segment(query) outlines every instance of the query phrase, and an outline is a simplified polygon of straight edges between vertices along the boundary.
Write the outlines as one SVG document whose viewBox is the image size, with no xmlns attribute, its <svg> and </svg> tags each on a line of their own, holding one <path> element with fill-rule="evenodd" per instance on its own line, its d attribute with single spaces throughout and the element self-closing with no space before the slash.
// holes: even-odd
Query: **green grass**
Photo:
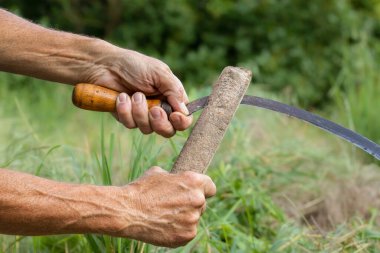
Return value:
<svg viewBox="0 0 380 253">
<path fill-rule="evenodd" d="M 169 252 L 377 252 L 380 248 L 377 204 L 373 203 L 363 212 L 354 213 L 346 220 L 335 219 L 336 223 L 321 228 L 312 220 L 333 214 L 341 200 L 350 199 L 350 195 L 343 196 L 335 203 L 328 200 L 338 197 L 335 193 L 343 183 L 351 183 L 360 190 L 362 185 L 370 185 L 364 175 L 370 175 L 371 179 L 380 178 L 379 168 L 375 165 L 368 166 L 368 160 L 356 155 L 361 152 L 337 138 L 307 124 L 257 108 L 241 107 L 233 121 L 226 136 L 209 169 L 208 173 L 217 184 L 218 194 L 208 201 L 208 208 L 201 220 L 197 237 L 186 246 Z M 135 179 L 151 166 L 157 165 L 169 170 L 188 135 L 188 131 L 179 134 L 169 140 L 154 135 L 144 136 L 136 130 L 125 130 L 108 114 L 80 111 L 70 104 L 71 87 L 51 84 L 23 77 L 0 74 L 0 167 L 6 167 L 61 181 L 110 185 L 123 185 Z M 0 236 L 0 252 L 165 252 L 169 250 L 130 240 L 99 235 L 63 235 L 40 237 Z M 263 91 L 260 85 L 254 85 L 248 93 L 281 100 L 282 99 Z M 190 91 L 190 97 L 195 98 L 209 91 Z M 345 118 L 343 108 L 333 114 Z M 351 110 L 348 116 L 356 118 Z M 370 121 L 373 115 L 365 115 Z M 18 83 L 17 87 L 13 88 L 12 83 Z"/>
<path fill-rule="evenodd" d="M 344 54 L 343 66 L 337 77 L 334 88 L 331 92 L 336 102 L 337 108 L 334 113 L 337 118 L 344 124 L 357 131 L 364 134 L 375 142 L 380 143 L 380 133 L 379 129 L 380 123 L 380 117 L 378 117 L 378 108 L 380 108 L 380 67 L 379 56 L 369 45 L 368 39 L 364 33 L 360 42 L 351 48 L 343 50 Z M 346 91 L 343 93 L 338 90 L 342 88 Z"/>
</svg>

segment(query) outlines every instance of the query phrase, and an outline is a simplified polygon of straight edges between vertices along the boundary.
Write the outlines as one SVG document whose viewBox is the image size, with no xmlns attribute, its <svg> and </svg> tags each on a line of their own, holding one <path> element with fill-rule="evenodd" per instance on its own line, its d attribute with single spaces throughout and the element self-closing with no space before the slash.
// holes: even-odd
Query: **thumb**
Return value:
<svg viewBox="0 0 380 253">
<path fill-rule="evenodd" d="M 164 74 L 159 78 L 159 82 L 157 85 L 158 90 L 166 97 L 168 102 L 172 107 L 175 111 L 181 112 L 186 115 L 190 114 L 186 106 L 186 104 L 189 102 L 188 97 L 183 86 L 181 82 L 170 70 Z"/>
</svg>

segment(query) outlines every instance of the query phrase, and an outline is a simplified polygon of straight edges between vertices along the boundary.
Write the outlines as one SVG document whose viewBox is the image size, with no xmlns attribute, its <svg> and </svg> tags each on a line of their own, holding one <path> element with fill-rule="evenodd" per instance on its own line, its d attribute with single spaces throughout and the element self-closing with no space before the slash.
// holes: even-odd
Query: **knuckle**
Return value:
<svg viewBox="0 0 380 253">
<path fill-rule="evenodd" d="M 153 131 L 150 126 L 150 125 L 146 123 L 146 122 L 140 119 L 142 121 L 135 120 L 140 131 L 145 135 L 152 133 Z"/>
<path fill-rule="evenodd" d="M 183 87 L 182 86 L 178 86 L 177 89 L 177 93 L 179 97 L 180 100 L 182 101 L 184 98 L 185 91 Z"/>
<path fill-rule="evenodd" d="M 168 126 L 159 126 L 161 127 L 156 127 L 155 126 L 154 131 L 157 133 L 162 136 L 167 138 L 172 137 L 175 133 L 174 129 Z"/>
<path fill-rule="evenodd" d="M 165 63 L 161 61 L 160 62 L 160 69 L 163 71 L 171 74 L 172 72 L 169 66 Z"/>
<path fill-rule="evenodd" d="M 207 197 L 211 197 L 215 195 L 217 191 L 216 185 L 215 184 L 210 177 L 207 176 L 205 184 L 206 193 Z"/>
<path fill-rule="evenodd" d="M 131 129 L 131 127 L 122 119 L 120 117 L 118 121 L 125 127 L 129 129 Z"/>
<path fill-rule="evenodd" d="M 199 177 L 200 175 L 198 173 L 190 171 L 186 171 L 182 173 L 183 177 L 193 183 L 195 183 L 199 181 Z"/>
<path fill-rule="evenodd" d="M 157 166 L 154 166 L 152 167 L 147 171 L 157 173 L 159 172 L 162 172 L 164 170 L 162 168 Z"/>
<path fill-rule="evenodd" d="M 156 245 L 159 246 L 160 246 L 168 248 L 172 248 L 173 249 L 181 246 L 185 246 L 184 245 L 173 243 L 169 243 L 170 242 L 166 243 Z"/>
<path fill-rule="evenodd" d="M 188 240 L 185 240 L 181 238 L 181 240 L 177 240 L 172 244 L 168 247 L 172 248 L 176 248 L 181 246 L 185 246 L 188 242 Z"/>
<path fill-rule="evenodd" d="M 165 132 L 159 131 L 155 131 L 156 133 L 165 138 L 172 138 L 170 137 L 174 136 L 175 133 L 171 132 Z"/>
<path fill-rule="evenodd" d="M 118 120 L 122 123 L 123 126 L 129 129 L 132 129 L 132 127 L 128 124 L 122 120 Z"/>
<path fill-rule="evenodd" d="M 165 63 L 161 61 L 156 59 L 155 64 L 156 65 L 153 69 L 155 75 L 161 78 L 168 79 L 172 74 L 172 72 L 169 66 Z"/>
<path fill-rule="evenodd" d="M 173 112 L 169 117 L 172 124 L 175 129 L 179 131 L 182 131 L 188 128 L 191 124 L 192 120 L 192 116 L 185 116 L 177 112 Z"/>
<path fill-rule="evenodd" d="M 191 229 L 190 231 L 186 231 L 181 233 L 174 236 L 175 237 L 174 241 L 176 246 L 183 246 L 185 245 L 193 239 L 195 238 L 197 231 L 196 229 Z"/>
<path fill-rule="evenodd" d="M 179 131 L 183 131 L 187 129 L 187 127 L 183 125 L 180 125 L 176 124 L 175 127 L 176 130 Z"/>
<path fill-rule="evenodd" d="M 217 188 L 214 182 L 210 182 L 212 183 L 211 193 L 210 191 L 210 196 L 212 196 L 216 195 L 217 192 Z"/>
<path fill-rule="evenodd" d="M 172 247 L 184 246 L 188 241 L 183 234 L 178 234 L 180 233 L 173 235 L 171 246 Z"/>
<path fill-rule="evenodd" d="M 173 131 L 167 132 L 159 132 L 161 133 L 157 132 L 157 133 L 166 138 L 169 138 L 174 136 L 176 132 L 174 129 Z"/>
<path fill-rule="evenodd" d="M 197 227 L 193 228 L 189 231 L 185 233 L 184 238 L 187 242 L 188 242 L 195 238 L 197 233 L 197 229 L 196 228 Z"/>
<path fill-rule="evenodd" d="M 123 124 L 126 128 L 131 129 L 136 128 L 136 124 L 131 120 L 128 119 L 127 115 L 123 114 L 119 116 L 119 122 Z"/>
<path fill-rule="evenodd" d="M 191 204 L 196 207 L 202 207 L 205 203 L 205 197 L 203 193 L 202 195 L 202 193 L 198 191 L 196 194 L 195 193 L 192 199 L 192 203 Z"/>
<path fill-rule="evenodd" d="M 194 239 L 196 237 L 197 233 L 197 228 L 195 227 L 190 233 L 190 240 Z"/>
<path fill-rule="evenodd" d="M 162 120 L 156 122 L 152 122 L 152 124 L 151 124 L 153 129 L 157 132 L 169 132 L 171 129 L 169 125 L 167 124 Z"/>
<path fill-rule="evenodd" d="M 216 188 L 214 183 L 210 177 L 206 175 L 204 175 L 204 180 L 205 184 L 213 188 Z"/>
<path fill-rule="evenodd" d="M 117 115 L 117 121 L 124 125 L 125 125 L 125 117 L 124 113 L 118 112 Z"/>
<path fill-rule="evenodd" d="M 151 134 L 153 132 L 152 129 L 150 129 L 145 127 L 141 127 L 139 128 L 141 132 L 145 135 Z"/>
<path fill-rule="evenodd" d="M 123 124 L 126 128 L 131 129 L 132 129 L 136 128 L 136 124 L 129 121 L 125 121 L 124 123 L 123 121 Z"/>
<path fill-rule="evenodd" d="M 187 219 L 187 222 L 190 224 L 197 224 L 200 218 L 200 216 L 198 212 L 194 212 L 190 214 L 189 215 Z"/>
</svg>

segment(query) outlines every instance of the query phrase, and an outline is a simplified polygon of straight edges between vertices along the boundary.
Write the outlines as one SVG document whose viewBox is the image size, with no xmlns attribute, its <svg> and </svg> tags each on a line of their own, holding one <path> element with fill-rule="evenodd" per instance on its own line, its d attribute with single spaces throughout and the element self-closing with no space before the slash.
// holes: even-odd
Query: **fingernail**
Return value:
<svg viewBox="0 0 380 253">
<path fill-rule="evenodd" d="M 180 108 L 182 112 L 186 115 L 189 115 L 189 112 L 187 107 L 184 102 L 181 102 L 180 104 Z"/>
<path fill-rule="evenodd" d="M 133 101 L 136 103 L 140 103 L 141 102 L 143 98 L 141 93 L 135 93 L 133 96 Z"/>
<path fill-rule="evenodd" d="M 150 111 L 150 113 L 153 119 L 159 119 L 161 116 L 160 110 L 157 108 L 152 108 Z"/>
<path fill-rule="evenodd" d="M 125 93 L 121 93 L 121 95 L 120 93 L 118 97 L 119 103 L 121 103 L 126 102 L 127 98 L 126 96 L 128 95 Z"/>
</svg>

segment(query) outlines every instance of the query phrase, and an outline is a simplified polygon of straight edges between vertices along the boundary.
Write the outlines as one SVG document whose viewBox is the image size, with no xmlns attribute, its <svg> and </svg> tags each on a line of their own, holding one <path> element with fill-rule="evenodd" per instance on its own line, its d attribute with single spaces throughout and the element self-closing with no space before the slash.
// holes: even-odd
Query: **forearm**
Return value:
<svg viewBox="0 0 380 253">
<path fill-rule="evenodd" d="M 27 75 L 42 79 L 69 84 L 74 84 L 83 81 L 83 76 L 89 76 L 85 72 L 89 70 L 95 70 L 94 65 L 98 64 L 102 57 L 102 53 L 107 52 L 117 51 L 118 48 L 102 40 L 49 29 L 34 24 L 16 16 L 4 10 L 0 9 L 0 70 L 20 74 Z"/>
<path fill-rule="evenodd" d="M 190 172 L 171 174 L 158 167 L 153 167 L 137 180 L 123 187 L 83 185 L 60 183 L 23 173 L 0 169 L 0 234 L 31 235 L 69 234 L 78 233 L 98 233 L 141 240 L 156 245 L 174 247 L 186 244 L 195 237 L 200 216 L 204 212 L 206 205 L 205 198 L 214 195 L 216 191 L 215 185 L 209 177 L 196 173 Z"/>
<path fill-rule="evenodd" d="M 40 235 L 74 233 L 98 233 L 111 234 L 119 229 L 121 223 L 126 224 L 128 217 L 125 213 L 125 197 L 119 187 L 109 187 L 101 186 L 60 183 L 23 173 L 0 169 L 0 233 L 8 234 L 27 235 Z"/>
</svg>

